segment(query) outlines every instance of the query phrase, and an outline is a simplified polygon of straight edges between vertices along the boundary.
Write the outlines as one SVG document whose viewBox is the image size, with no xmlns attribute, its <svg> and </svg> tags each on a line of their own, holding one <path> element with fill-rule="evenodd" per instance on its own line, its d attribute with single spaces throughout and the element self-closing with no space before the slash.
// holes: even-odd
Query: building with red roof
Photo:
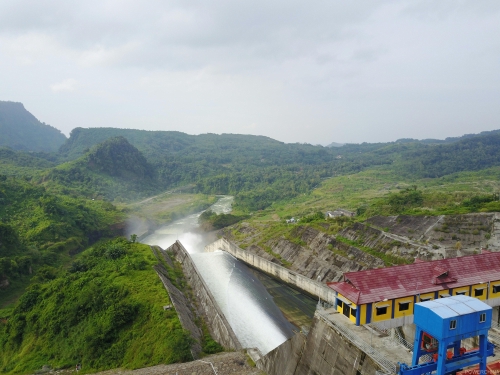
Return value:
<svg viewBox="0 0 500 375">
<path fill-rule="evenodd" d="M 500 252 L 484 251 L 480 254 L 426 262 L 418 261 L 412 264 L 344 273 L 343 281 L 326 284 L 337 293 L 336 308 L 357 325 L 367 324 L 374 322 L 382 322 L 385 327 L 396 327 L 413 322 L 413 307 L 414 303 L 457 295 L 465 295 L 475 297 L 494 307 L 494 319 L 498 320 L 498 307 L 500 303 Z"/>
</svg>

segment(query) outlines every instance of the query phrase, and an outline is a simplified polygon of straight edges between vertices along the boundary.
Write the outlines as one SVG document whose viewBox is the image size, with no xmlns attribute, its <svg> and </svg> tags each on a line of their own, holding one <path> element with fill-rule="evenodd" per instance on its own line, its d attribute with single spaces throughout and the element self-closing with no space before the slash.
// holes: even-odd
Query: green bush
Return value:
<svg viewBox="0 0 500 375">
<path fill-rule="evenodd" d="M 46 267 L 37 272 L 38 283 L 30 287 L 19 300 L 15 308 L 6 319 L 0 320 L 0 373 L 22 373 L 31 372 L 47 364 L 54 368 L 65 366 L 69 363 L 84 362 L 86 372 L 119 367 L 134 368 L 183 361 L 191 359 L 190 349 L 192 341 L 188 332 L 184 331 L 175 312 L 163 310 L 162 306 L 170 302 L 162 284 L 151 266 L 156 260 L 148 246 L 129 242 L 121 237 L 111 241 L 99 243 L 80 254 L 67 271 Z M 215 343 L 207 342 L 207 350 L 217 350 Z"/>
</svg>

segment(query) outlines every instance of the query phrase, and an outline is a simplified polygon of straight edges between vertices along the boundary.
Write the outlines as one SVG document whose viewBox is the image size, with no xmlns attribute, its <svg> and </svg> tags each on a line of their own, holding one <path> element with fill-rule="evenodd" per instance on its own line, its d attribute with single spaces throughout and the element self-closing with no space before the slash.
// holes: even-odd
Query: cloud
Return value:
<svg viewBox="0 0 500 375">
<path fill-rule="evenodd" d="M 75 91 L 78 82 L 74 79 L 69 78 L 71 79 L 62 80 L 61 82 L 50 85 L 51 90 L 55 92 L 70 92 Z"/>
<path fill-rule="evenodd" d="M 274 0 L 214 0 L 209 2 L 200 0 L 89 0 L 81 3 L 64 0 L 1 0 L 0 5 L 0 69 L 3 73 L 0 97 L 24 102 L 27 107 L 55 126 L 114 126 L 183 131 L 193 134 L 205 132 L 237 133 L 258 132 L 283 141 L 317 143 L 379 141 L 410 137 L 419 138 L 454 136 L 498 127 L 500 92 L 500 2 L 496 0 L 441 0 L 362 0 L 355 2 L 320 0 L 313 2 Z M 49 86 L 54 92 L 73 91 L 72 95 L 43 96 Z M 86 89 L 81 91 L 75 79 L 61 81 L 61 77 L 75 77 Z M 253 130 L 248 124 L 259 124 Z"/>
</svg>

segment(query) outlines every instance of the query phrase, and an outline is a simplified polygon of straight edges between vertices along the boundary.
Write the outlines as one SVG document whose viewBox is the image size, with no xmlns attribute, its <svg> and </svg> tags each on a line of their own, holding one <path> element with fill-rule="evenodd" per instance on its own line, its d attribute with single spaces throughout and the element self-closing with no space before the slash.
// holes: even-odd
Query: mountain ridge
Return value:
<svg viewBox="0 0 500 375">
<path fill-rule="evenodd" d="M 2 136 L 0 139 L 0 146 L 6 146 L 15 150 L 32 151 L 55 152 L 65 142 L 66 138 L 59 130 L 49 125 L 39 121 L 34 115 L 27 111 L 22 103 L 6 101 L 0 101 L 0 132 Z"/>
</svg>

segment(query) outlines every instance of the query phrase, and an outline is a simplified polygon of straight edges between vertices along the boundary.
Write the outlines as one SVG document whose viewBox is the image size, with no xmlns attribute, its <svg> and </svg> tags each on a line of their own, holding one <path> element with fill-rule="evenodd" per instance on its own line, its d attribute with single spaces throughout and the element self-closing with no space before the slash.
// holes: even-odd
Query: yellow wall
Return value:
<svg viewBox="0 0 500 375">
<path fill-rule="evenodd" d="M 453 290 L 453 295 L 458 295 L 456 294 L 461 293 L 465 292 L 464 296 L 465 295 L 469 296 L 470 294 L 470 287 L 468 286 L 464 286 L 466 287 L 462 287 L 454 289 Z"/>
<path fill-rule="evenodd" d="M 372 305 L 372 322 L 375 322 L 384 320 L 391 319 L 393 301 L 391 300 L 384 302 L 385 301 L 374 303 Z M 376 307 L 380 307 L 384 305 L 388 305 L 386 314 L 381 315 L 377 315 L 376 312 Z"/>
<path fill-rule="evenodd" d="M 339 305 L 337 301 L 337 311 L 338 313 L 342 313 L 343 311 L 341 310 L 343 310 Z"/>
<path fill-rule="evenodd" d="M 360 309 L 360 325 L 362 325 L 366 324 L 366 318 L 367 308 L 367 304 L 358 306 L 358 309 Z"/>
<path fill-rule="evenodd" d="M 340 307 L 337 303 L 337 312 L 341 313 L 342 315 L 343 313 L 343 307 Z M 349 300 L 339 293 L 338 292 L 338 296 L 343 298 L 344 299 L 349 301 Z M 342 303 L 345 303 L 343 300 Z"/>
<path fill-rule="evenodd" d="M 421 302 L 422 299 L 426 299 L 430 298 L 430 300 L 433 300 L 435 295 L 435 293 L 433 292 L 428 293 L 420 294 L 419 298 L 417 298 L 417 302 Z"/>
<path fill-rule="evenodd" d="M 413 315 L 414 309 L 414 296 L 407 297 L 403 297 L 395 300 L 383 301 L 372 303 L 371 322 L 383 321 L 391 319 L 393 308 L 394 310 L 394 318 Z M 452 294 L 455 295 L 460 292 L 465 292 L 465 294 L 485 301 L 487 298 L 500 298 L 500 289 L 498 293 L 493 293 L 493 286 L 500 286 L 500 279 L 499 281 L 491 282 L 489 286 L 488 295 L 485 288 L 483 296 L 474 296 L 474 291 L 478 288 L 484 287 L 488 285 L 487 283 L 480 284 L 476 284 L 472 286 L 466 286 L 454 289 Z M 350 307 L 355 307 L 359 310 L 360 318 L 359 324 L 361 325 L 366 324 L 367 318 L 367 305 L 355 305 L 352 301 Z M 423 299 L 434 299 L 435 293 L 433 292 L 420 294 L 417 298 L 415 302 L 419 302 Z M 386 314 L 376 316 L 376 307 L 385 306 L 383 305 L 388 305 Z M 399 311 L 399 302 L 410 302 L 409 309 L 404 311 Z M 451 294 L 449 290 L 443 290 L 438 292 L 438 296 L 445 294 Z M 356 316 L 349 315 L 349 319 L 355 324 L 356 322 Z M 337 311 L 343 315 L 343 308 L 337 306 Z M 339 296 L 347 300 L 349 300 L 339 293 Z"/>
<path fill-rule="evenodd" d="M 350 320 L 354 323 L 356 323 L 356 316 L 357 310 L 353 310 L 352 307 L 355 307 L 360 308 L 358 307 L 354 304 L 353 304 L 349 307 L 351 307 Z M 354 311 L 354 317 L 352 314 Z"/>
<path fill-rule="evenodd" d="M 405 316 L 413 315 L 413 310 L 414 300 L 413 296 L 411 297 L 407 297 L 396 299 L 394 303 L 394 318 L 397 318 Z M 399 310 L 400 304 L 398 303 L 407 303 L 405 302 L 409 302 L 409 306 L 408 310 L 400 311 Z"/>
<path fill-rule="evenodd" d="M 488 288 L 487 287 L 487 283 L 483 283 L 481 284 L 477 284 L 472 286 L 470 295 L 475 298 L 482 300 L 486 300 Z M 475 294 L 475 290 L 478 289 L 480 289 L 483 288 L 483 295 L 479 296 L 476 296 Z"/>
<path fill-rule="evenodd" d="M 358 306 L 355 304 L 351 302 L 350 302 L 351 304 L 349 305 L 351 313 L 353 310 L 354 312 L 356 315 L 356 310 L 351 309 L 353 308 L 351 307 L 357 307 L 355 308 L 359 309 L 363 306 Z M 356 317 L 354 314 L 354 316 L 350 313 L 349 315 L 349 319 L 354 323 L 356 323 Z M 343 305 L 341 308 L 338 303 L 337 306 L 337 312 L 341 314 L 343 314 Z M 351 301 L 339 293 L 338 296 L 348 301 L 349 301 Z M 366 320 L 366 313 L 365 316 L 365 322 L 360 323 L 362 324 L 365 324 Z M 343 304 L 346 302 L 342 301 Z"/>
<path fill-rule="evenodd" d="M 494 281 L 496 282 L 491 282 L 490 285 L 489 291 L 488 298 L 499 298 L 500 296 L 500 291 L 496 293 L 493 293 L 493 287 L 496 286 L 500 286 L 500 281 Z"/>
<path fill-rule="evenodd" d="M 451 294 L 449 290 L 443 290 L 438 292 L 438 296 L 440 299 L 442 295 L 445 294 Z"/>
</svg>

